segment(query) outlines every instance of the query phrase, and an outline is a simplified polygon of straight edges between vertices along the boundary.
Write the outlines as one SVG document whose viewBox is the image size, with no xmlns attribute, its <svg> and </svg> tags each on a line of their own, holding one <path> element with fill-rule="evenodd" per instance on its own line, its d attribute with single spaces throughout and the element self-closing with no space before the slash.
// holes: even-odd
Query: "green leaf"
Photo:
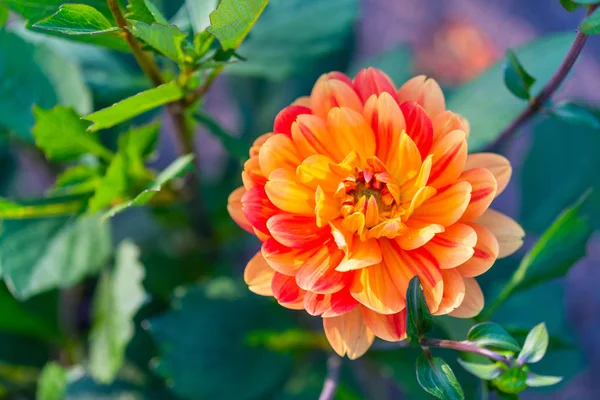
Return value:
<svg viewBox="0 0 600 400">
<path fill-rule="evenodd" d="M 178 100 L 182 98 L 184 94 L 182 90 L 174 80 L 155 88 L 150 89 L 133 96 L 111 106 L 86 116 L 82 118 L 95 123 L 87 129 L 94 132 L 101 129 L 109 128 L 152 109 Z"/>
<path fill-rule="evenodd" d="M 487 380 L 491 380 L 496 378 L 501 375 L 503 371 L 502 367 L 495 364 L 483 364 L 468 362 L 463 360 L 459 358 L 457 360 L 460 365 L 467 371 L 473 375 L 480 379 Z"/>
<path fill-rule="evenodd" d="M 4 284 L 0 284 L 0 308 L 2 311 L 2 318 L 0 318 L 0 331 L 17 334 L 24 336 L 55 342 L 61 339 L 61 334 L 57 325 L 50 322 L 45 318 L 29 309 L 26 303 L 19 301 L 12 296 Z"/>
<path fill-rule="evenodd" d="M 521 350 L 519 345 L 514 338 L 511 337 L 500 325 L 490 322 L 484 322 L 474 326 L 468 331 L 467 339 L 481 347 L 490 346 L 496 347 L 507 350 L 517 352 Z"/>
<path fill-rule="evenodd" d="M 468 148 L 472 151 L 480 150 L 493 141 L 505 127 L 509 125 L 514 119 L 526 106 L 522 101 L 514 97 L 502 82 L 503 62 L 500 61 L 477 78 L 454 92 L 447 101 L 447 108 L 466 117 L 470 123 L 471 131 Z M 532 89 L 532 94 L 536 95 L 557 69 L 568 50 L 574 38 L 574 34 L 567 33 L 546 36 L 514 51 L 521 63 L 537 80 Z"/>
<path fill-rule="evenodd" d="M 165 25 L 158 23 L 154 23 L 150 25 L 140 21 L 131 21 L 132 26 L 128 28 L 134 36 L 143 41 L 162 54 L 182 65 L 186 61 L 183 46 L 187 34 L 182 33 L 180 29 L 174 25 Z"/>
<path fill-rule="evenodd" d="M 574 0 L 560 0 L 560 2 L 564 9 L 570 12 L 574 11 L 580 7 L 582 6 L 579 4 Z"/>
<path fill-rule="evenodd" d="M 79 218 L 69 217 L 27 220 L 7 220 L 3 222 L 3 230 L 0 239 L 0 262 L 2 275 L 8 287 L 15 297 L 23 299 L 56 287 L 67 288 L 77 283 L 85 276 L 97 272 L 110 256 L 111 250 L 111 240 L 109 226 L 100 222 L 96 216 L 91 215 Z"/>
<path fill-rule="evenodd" d="M 238 53 L 247 56 L 248 61 L 227 65 L 227 73 L 263 77 L 275 80 L 281 80 L 292 75 L 300 75 L 323 68 L 320 63 L 324 61 L 343 59 L 347 56 L 347 45 L 354 32 L 354 25 L 360 14 L 359 0 L 272 0 L 252 30 L 251 34 L 239 48 Z M 405 67 L 396 65 L 399 71 L 403 71 Z"/>
<path fill-rule="evenodd" d="M 98 381 L 104 383 L 111 383 L 120 369 L 125 359 L 125 350 L 134 333 L 134 325 L 133 318 L 145 300 L 146 294 L 142 286 L 142 281 L 144 277 L 144 269 L 139 260 L 139 250 L 132 242 L 126 241 L 120 244 L 116 253 L 115 269 L 112 273 L 104 272 L 99 282 L 94 299 L 93 314 L 93 324 L 90 336 L 90 357 L 89 368 L 94 378 Z"/>
<path fill-rule="evenodd" d="M 249 147 L 241 138 L 237 138 L 226 132 L 222 126 L 209 115 L 203 112 L 196 112 L 193 117 L 201 124 L 205 126 L 218 138 L 225 149 L 235 158 L 242 161 L 248 159 Z"/>
<path fill-rule="evenodd" d="M 442 359 L 438 357 L 433 357 L 430 361 L 424 353 L 417 360 L 416 367 L 417 375 L 417 379 L 422 388 L 430 394 L 439 399 L 446 400 L 457 400 L 464 399 L 464 395 L 462 389 L 453 372 L 446 362 Z"/>
<path fill-rule="evenodd" d="M 531 372 L 526 373 L 528 376 L 526 382 L 527 386 L 532 387 L 538 387 L 551 386 L 556 384 L 562 381 L 564 378 L 556 376 L 551 376 L 537 375 Z"/>
<path fill-rule="evenodd" d="M 499 377 L 493 380 L 492 383 L 501 391 L 508 394 L 516 394 L 521 392 L 527 388 L 526 379 L 527 381 L 527 373 L 523 371 L 520 367 L 514 367 L 509 369 L 505 372 Z"/>
<path fill-rule="evenodd" d="M 67 373 L 61 365 L 55 362 L 49 362 L 42 371 L 39 378 L 36 396 L 36 400 L 62 400 L 66 397 L 67 377 Z"/>
<path fill-rule="evenodd" d="M 157 7 L 153 4 L 151 0 L 130 0 L 127 8 L 129 12 L 127 16 L 128 19 L 133 20 L 144 22 L 147 24 L 151 24 L 155 22 L 163 24 L 168 25 L 168 22 Z"/>
<path fill-rule="evenodd" d="M 120 29 L 113 25 L 104 15 L 94 8 L 83 4 L 63 4 L 56 13 L 32 25 L 42 29 L 60 32 L 69 35 L 88 35 L 118 31 Z"/>
<path fill-rule="evenodd" d="M 107 169 L 105 174 L 98 183 L 94 195 L 90 199 L 88 207 L 90 212 L 97 212 L 108 206 L 119 203 L 126 198 L 129 185 L 126 162 L 123 155 L 119 153 L 112 160 Z"/>
<path fill-rule="evenodd" d="M 292 359 L 290 355 L 250 346 L 247 340 L 248 333 L 258 329 L 282 331 L 291 328 L 290 314 L 280 307 L 264 298 L 249 293 L 245 285 L 240 285 L 227 278 L 219 278 L 203 284 L 194 285 L 176 290 L 172 311 L 161 317 L 150 320 L 149 329 L 159 348 L 160 360 L 156 368 L 158 373 L 172 382 L 172 388 L 175 393 L 186 398 L 233 400 L 246 400 L 268 398 L 278 389 L 291 373 Z"/>
<path fill-rule="evenodd" d="M 418 345 L 419 339 L 426 333 L 433 329 L 433 320 L 424 297 L 423 290 L 418 276 L 414 276 L 410 281 L 406 295 L 407 319 L 407 333 L 409 342 L 414 345 Z"/>
<path fill-rule="evenodd" d="M 34 1 L 12 0 L 1 0 L 5 5 L 31 22 L 36 22 L 57 12 L 61 5 L 65 4 L 65 0 L 42 0 Z M 78 0 L 78 3 L 90 6 L 98 10 L 106 17 L 112 20 L 112 16 L 109 8 L 105 0 Z"/>
<path fill-rule="evenodd" d="M 588 35 L 594 35 L 600 33 L 600 9 L 596 9 L 593 13 L 584 19 L 579 26 L 580 31 Z"/>
<path fill-rule="evenodd" d="M 104 216 L 104 218 L 112 217 L 130 207 L 137 206 L 141 206 L 147 204 L 162 188 L 165 184 L 189 171 L 193 168 L 193 162 L 194 156 L 190 153 L 189 155 L 181 156 L 161 172 L 147 188 L 131 200 L 117 205 L 111 208 Z"/>
<path fill-rule="evenodd" d="M 104 147 L 100 142 L 99 137 L 86 131 L 88 124 L 80 119 L 79 115 L 70 107 L 56 106 L 49 110 L 45 110 L 34 104 L 33 111 L 36 123 L 32 129 L 32 133 L 37 145 L 46 155 L 49 160 L 58 161 L 71 161 L 78 158 L 83 155 L 90 153 L 98 156 L 105 160 L 110 161 L 114 156 L 112 152 Z"/>
<path fill-rule="evenodd" d="M 188 11 L 191 24 L 195 33 L 200 33 L 205 31 L 209 27 L 211 23 L 210 18 L 210 13 L 215 10 L 217 5 L 217 1 L 213 0 L 186 0 L 185 5 Z"/>
<path fill-rule="evenodd" d="M 8 21 L 9 15 L 9 9 L 2 4 L 0 2 L 0 28 L 4 27 L 5 25 Z"/>
<path fill-rule="evenodd" d="M 52 195 L 89 193 L 95 191 L 102 177 L 101 172 L 101 168 L 97 166 L 93 167 L 84 165 L 77 165 L 63 171 L 57 178 L 54 186 L 49 190 Z"/>
<path fill-rule="evenodd" d="M 584 107 L 575 103 L 564 101 L 557 104 L 551 109 L 551 113 L 558 118 L 559 118 L 571 123 L 581 125 L 586 125 L 596 130 L 600 129 L 600 119 L 594 115 L 591 111 Z"/>
<path fill-rule="evenodd" d="M 516 96 L 526 100 L 531 97 L 530 90 L 532 85 L 535 83 L 536 79 L 530 75 L 523 67 L 519 61 L 515 53 L 511 50 L 507 50 L 504 68 L 504 82 L 507 88 Z"/>
<path fill-rule="evenodd" d="M 582 209 L 585 199 L 564 211 L 544 233 L 538 241 L 522 260 L 518 268 L 508 284 L 516 290 L 520 290 L 566 275 L 579 259 L 585 256 L 587 243 L 592 233 L 592 229 L 586 218 L 582 214 Z"/>
<path fill-rule="evenodd" d="M 69 215 L 75 214 L 81 211 L 84 205 L 81 200 L 75 200 L 65 199 L 65 201 L 60 201 L 43 204 L 21 204 L 13 202 L 0 198 L 0 219 L 17 219 L 36 218 L 52 216 Z"/>
<path fill-rule="evenodd" d="M 222 0 L 215 11 L 210 14 L 210 19 L 211 25 L 208 29 L 219 41 L 224 50 L 237 49 L 258 19 L 267 4 L 269 0 Z"/>
<path fill-rule="evenodd" d="M 148 125 L 131 129 L 127 132 L 119 137 L 119 152 L 126 158 L 127 164 L 127 174 L 131 177 L 145 179 L 149 177 L 149 172 L 144 165 L 144 161 L 151 156 L 155 150 L 158 143 L 158 136 L 160 123 L 154 123 Z"/>
<path fill-rule="evenodd" d="M 78 66 L 69 60 L 55 53 L 46 45 L 28 43 L 15 34 L 4 30 L 0 30 L 0 71 L 2 71 L 2 83 L 0 87 L 0 125 L 15 133 L 19 138 L 32 141 L 30 130 L 34 124 L 32 109 L 33 105 L 37 105 L 42 108 L 50 108 L 57 104 L 74 107 L 78 113 L 89 113 L 92 108 L 91 94 L 85 85 L 83 77 Z M 16 89 L 20 95 L 15 96 Z"/>
<path fill-rule="evenodd" d="M 541 323 L 534 327 L 528 334 L 522 349 L 517 358 L 517 364 L 521 365 L 535 363 L 541 360 L 544 356 L 547 350 L 549 342 L 549 335 L 545 323 Z"/>
<path fill-rule="evenodd" d="M 572 0 L 572 2 L 582 5 L 589 5 L 596 4 L 600 4 L 600 0 Z"/>
</svg>

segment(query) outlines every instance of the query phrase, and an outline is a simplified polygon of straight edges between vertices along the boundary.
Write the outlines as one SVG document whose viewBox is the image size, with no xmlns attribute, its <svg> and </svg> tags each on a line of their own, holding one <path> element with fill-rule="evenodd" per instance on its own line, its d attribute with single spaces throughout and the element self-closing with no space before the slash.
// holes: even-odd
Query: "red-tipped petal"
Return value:
<svg viewBox="0 0 600 400">
<path fill-rule="evenodd" d="M 250 233 L 254 233 L 253 229 L 251 224 L 245 216 L 243 211 L 242 200 L 243 196 L 246 194 L 246 190 L 243 186 L 236 189 L 229 195 L 227 209 L 232 219 L 242 228 Z"/>
<path fill-rule="evenodd" d="M 312 292 L 325 294 L 337 292 L 345 287 L 351 275 L 336 271 L 335 269 L 343 257 L 343 252 L 336 247 L 331 245 L 321 247 L 301 266 L 296 275 L 296 281 L 299 287 Z"/>
<path fill-rule="evenodd" d="M 306 291 L 302 290 L 296 283 L 295 278 L 275 272 L 271 284 L 271 289 L 274 296 L 282 306 L 292 309 L 304 309 L 303 302 Z"/>
<path fill-rule="evenodd" d="M 268 265 L 260 252 L 258 252 L 248 263 L 244 272 L 244 279 L 250 290 L 257 294 L 265 296 L 272 296 L 273 294 L 271 287 L 273 278 L 276 272 Z"/>
<path fill-rule="evenodd" d="M 415 143 L 419 149 L 420 154 L 424 159 L 429 153 L 432 145 L 433 135 L 433 127 L 431 119 L 420 105 L 413 101 L 408 101 L 401 104 L 400 108 L 404 116 L 406 127 L 406 132 Z"/>
<path fill-rule="evenodd" d="M 293 105 L 285 108 L 279 112 L 275 119 L 274 123 L 273 132 L 277 134 L 277 133 L 284 134 L 291 136 L 291 126 L 296 120 L 299 115 L 312 113 L 311 109 L 307 107 L 299 105 Z"/>
<path fill-rule="evenodd" d="M 356 76 L 354 80 L 354 87 L 363 102 L 365 102 L 373 95 L 379 95 L 383 93 L 389 93 L 396 103 L 398 102 L 395 86 L 391 79 L 383 72 L 377 69 L 370 67 L 371 68 L 362 69 Z"/>
<path fill-rule="evenodd" d="M 406 330 L 406 309 L 394 314 L 388 315 L 383 315 L 375 312 L 363 306 L 363 317 L 367 325 L 377 337 L 387 341 L 394 342 L 402 340 L 407 337 Z"/>
<path fill-rule="evenodd" d="M 328 226 L 324 228 L 320 228 L 316 225 L 314 217 L 299 216 L 291 214 L 285 214 L 281 213 L 271 217 L 267 222 L 267 227 L 274 239 L 285 246 L 292 248 L 307 249 L 313 247 L 317 247 L 322 246 L 325 242 L 331 238 L 330 228 Z"/>
</svg>

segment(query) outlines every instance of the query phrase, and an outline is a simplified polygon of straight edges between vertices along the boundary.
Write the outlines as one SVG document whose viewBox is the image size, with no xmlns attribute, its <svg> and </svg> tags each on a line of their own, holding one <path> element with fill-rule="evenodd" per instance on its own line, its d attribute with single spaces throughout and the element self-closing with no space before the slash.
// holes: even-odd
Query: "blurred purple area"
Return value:
<svg viewBox="0 0 600 400">
<path fill-rule="evenodd" d="M 428 45 L 437 29 L 447 20 L 462 21 L 471 24 L 485 33 L 501 58 L 507 48 L 519 47 L 529 41 L 549 33 L 573 31 L 583 17 L 585 10 L 567 13 L 556 0 L 362 0 L 363 10 L 357 28 L 355 59 L 372 57 L 401 43 L 410 45 L 414 49 Z M 589 360 L 589 368 L 552 393 L 530 393 L 522 398 L 533 399 L 600 399 L 600 381 L 594 377 L 600 369 L 600 337 L 598 333 L 600 326 L 600 238 L 597 233 L 588 246 L 588 255 L 574 267 L 565 279 L 567 315 L 576 332 L 576 340 L 581 343 Z M 563 98 L 600 101 L 600 37 L 592 37 L 572 72 L 554 99 Z M 240 117 L 223 87 L 227 84 L 225 76 L 217 82 L 209 94 L 206 107 L 231 132 L 239 132 Z M 205 179 L 217 178 L 225 162 L 224 151 L 217 140 L 205 132 L 199 132 L 197 139 Z M 519 182 L 513 178 L 509 187 L 495 203 L 495 207 L 519 220 Z M 526 133 L 512 142 L 504 154 L 512 160 L 516 178 L 531 142 L 525 127 Z M 530 246 L 536 239 L 529 237 L 526 243 Z"/>
</svg>

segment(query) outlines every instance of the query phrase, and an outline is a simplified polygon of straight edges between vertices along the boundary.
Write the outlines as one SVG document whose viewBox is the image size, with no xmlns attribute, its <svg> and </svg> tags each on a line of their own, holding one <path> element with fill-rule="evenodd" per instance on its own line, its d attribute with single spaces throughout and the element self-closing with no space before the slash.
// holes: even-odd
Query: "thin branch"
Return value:
<svg viewBox="0 0 600 400">
<path fill-rule="evenodd" d="M 503 356 L 489 349 L 479 347 L 472 343 L 466 341 L 464 342 L 449 340 L 434 339 L 422 338 L 419 342 L 420 346 L 430 347 L 445 348 L 463 352 L 467 352 L 480 355 L 496 361 L 500 361 L 510 367 L 510 360 Z"/>
<path fill-rule="evenodd" d="M 329 356 L 327 363 L 327 376 L 325 380 L 323 388 L 319 397 L 319 400 L 331 400 L 334 398 L 337 388 L 341 372 L 342 358 L 335 354 Z"/>
<path fill-rule="evenodd" d="M 508 141 L 515 135 L 519 128 L 536 114 L 552 96 L 562 84 L 578 58 L 589 36 L 579 30 L 570 48 L 558 69 L 539 94 L 530 102 L 528 106 L 500 135 L 487 149 L 496 149 L 502 144 Z M 586 14 L 586 17 L 595 11 L 600 5 L 590 5 Z"/>
<path fill-rule="evenodd" d="M 211 87 L 213 83 L 223 70 L 225 66 L 221 65 L 221 66 L 214 68 L 208 76 L 204 82 L 202 86 L 201 86 L 192 93 L 191 93 L 189 97 L 186 101 L 186 104 L 189 105 L 193 104 L 205 95 Z"/>
</svg>

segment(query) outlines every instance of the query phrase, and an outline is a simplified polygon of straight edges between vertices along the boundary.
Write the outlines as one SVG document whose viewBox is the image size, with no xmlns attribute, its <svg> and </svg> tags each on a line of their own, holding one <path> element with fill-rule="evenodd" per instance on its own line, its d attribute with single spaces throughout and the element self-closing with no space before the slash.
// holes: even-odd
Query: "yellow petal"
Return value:
<svg viewBox="0 0 600 400">
<path fill-rule="evenodd" d="M 273 296 L 273 293 L 271 289 L 271 285 L 275 272 L 267 263 L 261 253 L 258 251 L 248 263 L 244 271 L 244 280 L 251 291 L 257 294 L 265 296 Z"/>
<path fill-rule="evenodd" d="M 343 108 L 332 108 L 327 117 L 327 125 L 333 142 L 337 151 L 341 156 L 333 160 L 339 162 L 353 151 L 357 153 L 362 163 L 366 163 L 367 158 L 375 155 L 375 136 L 371 128 L 366 122 L 363 115 L 349 108 L 341 107 Z"/>
<path fill-rule="evenodd" d="M 477 153 L 468 155 L 464 170 L 468 170 L 474 168 L 484 168 L 489 170 L 495 177 L 497 184 L 496 198 L 501 193 L 502 193 L 508 184 L 512 173 L 512 168 L 508 159 L 500 155 L 492 153 Z"/>
<path fill-rule="evenodd" d="M 399 312 L 405 308 L 405 295 L 394 284 L 387 267 L 386 264 L 380 263 L 362 269 L 356 272 L 350 288 L 350 292 L 355 299 L 365 306 L 381 314 L 394 314 Z"/>
<path fill-rule="evenodd" d="M 327 318 L 323 318 L 324 331 L 329 342 L 338 355 L 342 356 L 346 355 L 353 360 L 363 355 L 371 345 L 374 339 L 374 334 L 366 325 L 363 319 L 361 307 L 357 307 L 345 314 L 335 317 Z"/>
<path fill-rule="evenodd" d="M 307 187 L 297 182 L 295 171 L 289 169 L 281 168 L 274 171 L 270 174 L 269 179 L 265 186 L 266 193 L 269 199 L 275 206 L 284 211 L 296 214 L 309 216 L 314 215 L 315 205 L 315 193 Z"/>
<path fill-rule="evenodd" d="M 484 297 L 480 287 L 476 280 L 472 278 L 463 277 L 465 288 L 465 294 L 462 302 L 458 308 L 448 314 L 458 318 L 470 318 L 474 317 L 480 313 L 484 306 Z"/>
<path fill-rule="evenodd" d="M 259 162 L 262 173 L 267 177 L 275 170 L 281 168 L 291 169 L 295 170 L 301 161 L 297 150 L 289 136 L 282 134 L 277 134 L 270 137 L 262 146 L 259 153 Z"/>
<path fill-rule="evenodd" d="M 499 249 L 498 258 L 502 258 L 510 255 L 517 251 L 522 246 L 525 233 L 521 226 L 511 218 L 504 214 L 492 209 L 488 209 L 484 214 L 475 221 L 477 223 L 484 226 L 492 232 L 498 241 Z"/>
</svg>

